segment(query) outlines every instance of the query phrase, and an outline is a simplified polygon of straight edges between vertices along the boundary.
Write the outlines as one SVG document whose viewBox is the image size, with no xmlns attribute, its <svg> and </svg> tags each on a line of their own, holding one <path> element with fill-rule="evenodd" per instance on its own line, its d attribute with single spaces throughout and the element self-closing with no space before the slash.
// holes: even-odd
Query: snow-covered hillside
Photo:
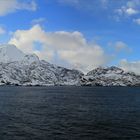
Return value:
<svg viewBox="0 0 140 140">
<path fill-rule="evenodd" d="M 83 76 L 83 73 L 77 70 L 72 70 L 57 66 L 54 65 L 47 62 L 43 60 L 39 60 L 39 58 L 34 54 L 29 55 L 25 54 L 18 49 L 13 45 L 1 45 L 0 48 L 0 83 L 1 85 L 5 84 L 18 85 L 79 85 L 80 78 Z"/>
<path fill-rule="evenodd" d="M 38 85 L 42 86 L 53 85 L 69 85 L 96 86 L 140 86 L 140 76 L 137 75 L 133 73 L 127 72 L 117 67 L 97 68 L 91 71 L 85 75 L 81 72 L 77 70 L 72 70 L 54 65 L 49 63 L 44 60 L 40 60 L 35 54 L 25 54 L 13 45 L 0 45 L 0 85 L 10 84 L 11 85 Z"/>
<path fill-rule="evenodd" d="M 140 86 L 140 76 L 130 72 L 126 72 L 123 70 L 117 67 L 111 66 L 113 67 L 102 68 L 102 67 L 95 69 L 94 70 L 89 72 L 89 73 L 86 74 L 88 75 L 83 76 L 81 80 L 81 85 L 85 85 L 98 86 Z"/>
<path fill-rule="evenodd" d="M 25 55 L 22 51 L 16 48 L 16 46 L 8 44 L 4 44 L 6 45 L 0 45 L 0 62 L 4 63 L 16 61 L 22 60 Z"/>
</svg>

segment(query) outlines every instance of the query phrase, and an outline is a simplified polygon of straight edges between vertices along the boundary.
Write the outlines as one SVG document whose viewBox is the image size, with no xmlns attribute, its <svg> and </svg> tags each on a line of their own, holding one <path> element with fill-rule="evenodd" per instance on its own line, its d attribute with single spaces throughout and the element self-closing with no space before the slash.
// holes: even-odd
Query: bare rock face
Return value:
<svg viewBox="0 0 140 140">
<path fill-rule="evenodd" d="M 130 72 L 126 72 L 123 70 L 117 67 L 111 66 L 113 67 L 101 68 L 103 67 L 97 68 L 91 71 L 81 78 L 81 85 L 90 86 L 140 86 L 140 76 Z"/>
</svg>

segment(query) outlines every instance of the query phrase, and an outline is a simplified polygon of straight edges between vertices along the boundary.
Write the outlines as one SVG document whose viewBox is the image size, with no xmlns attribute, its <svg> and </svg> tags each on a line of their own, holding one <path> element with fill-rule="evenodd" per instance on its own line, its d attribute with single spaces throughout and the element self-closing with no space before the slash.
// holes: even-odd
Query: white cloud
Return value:
<svg viewBox="0 0 140 140">
<path fill-rule="evenodd" d="M 79 10 L 79 9 L 83 11 L 88 11 L 90 15 L 91 14 L 95 14 L 104 12 L 107 15 L 104 15 L 108 18 L 112 17 L 116 19 L 118 21 L 120 21 L 121 17 L 126 18 L 134 16 L 140 14 L 140 0 L 56 0 L 60 3 L 64 5 L 68 5 L 73 7 Z"/>
<path fill-rule="evenodd" d="M 34 19 L 30 22 L 33 24 L 40 24 L 46 21 L 46 19 L 41 17 L 42 18 Z"/>
<path fill-rule="evenodd" d="M 126 6 L 129 7 L 135 8 L 139 6 L 140 4 L 140 0 L 130 0 L 126 1 Z"/>
<path fill-rule="evenodd" d="M 131 8 L 127 8 L 129 9 L 125 9 L 127 10 L 125 11 L 127 15 L 134 15 L 139 13 L 139 11 L 135 9 Z"/>
<path fill-rule="evenodd" d="M 0 35 L 7 33 L 6 32 L 4 28 L 0 27 Z"/>
<path fill-rule="evenodd" d="M 139 9 L 140 5 L 140 0 L 127 0 L 129 1 L 124 1 L 124 2 L 120 7 L 120 8 L 115 9 L 115 12 L 118 13 L 119 17 L 120 16 L 128 17 L 136 15 L 140 13 L 140 7 Z"/>
<path fill-rule="evenodd" d="M 77 31 L 73 32 L 60 31 L 56 32 L 47 32 L 43 30 L 40 26 L 41 25 L 34 25 L 31 29 L 27 30 L 17 30 L 14 34 L 9 43 L 14 44 L 19 48 L 26 53 L 36 53 L 42 59 L 44 59 L 48 61 L 52 61 L 57 59 L 62 61 L 74 68 L 78 68 L 84 71 L 87 71 L 99 66 L 102 65 L 106 64 L 109 60 L 104 51 L 98 44 L 91 44 L 84 38 L 83 34 Z M 34 49 L 34 42 L 38 42 L 42 44 L 42 49 L 39 51 Z M 61 62 L 60 65 L 64 65 Z"/>
<path fill-rule="evenodd" d="M 114 46 L 116 51 L 119 52 L 123 50 L 127 50 L 128 49 L 127 45 L 123 42 L 121 41 L 117 41 Z"/>
<path fill-rule="evenodd" d="M 136 19 L 132 20 L 139 25 L 140 25 L 140 18 Z"/>
<path fill-rule="evenodd" d="M 109 41 L 108 46 L 113 48 L 115 52 L 116 53 L 127 52 L 128 53 L 132 51 L 133 50 L 129 47 L 128 46 L 125 42 L 121 41 L 115 41 L 117 42 L 112 42 L 114 43 L 110 42 Z"/>
<path fill-rule="evenodd" d="M 19 0 L 0 0 L 0 16 L 3 16 L 12 12 L 15 12 L 17 10 L 28 10 L 35 11 L 37 7 L 36 3 L 34 1 L 28 2 L 22 1 L 22 2 Z"/>
<path fill-rule="evenodd" d="M 139 13 L 139 11 L 130 7 L 129 8 L 127 7 L 123 7 L 125 6 L 121 7 L 121 8 L 116 10 L 116 12 L 120 15 L 124 15 L 129 16 L 134 15 Z"/>
<path fill-rule="evenodd" d="M 122 61 L 121 59 L 120 66 L 121 68 L 127 71 L 133 72 L 137 74 L 140 74 L 140 61 L 134 61 L 130 62 L 125 59 L 123 59 Z"/>
</svg>

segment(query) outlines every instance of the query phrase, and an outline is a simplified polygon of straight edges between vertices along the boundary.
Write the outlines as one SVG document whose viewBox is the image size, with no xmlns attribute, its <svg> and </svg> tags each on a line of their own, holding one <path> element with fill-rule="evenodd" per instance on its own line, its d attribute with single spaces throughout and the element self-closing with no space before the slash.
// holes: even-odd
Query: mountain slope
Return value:
<svg viewBox="0 0 140 140">
<path fill-rule="evenodd" d="M 100 67 L 93 70 L 89 72 L 85 75 L 81 72 L 77 70 L 72 70 L 54 65 L 49 63 L 44 60 L 40 60 L 35 54 L 25 54 L 14 46 L 15 45 L 0 45 L 0 85 L 8 85 L 6 84 L 15 85 L 37 85 L 41 86 L 56 85 L 67 85 L 96 86 L 140 86 L 140 76 L 130 72 L 126 72 L 123 70 L 117 67 L 110 67 L 104 68 Z"/>
<path fill-rule="evenodd" d="M 11 45 L 7 45 L 0 48 L 0 56 L 4 56 L 6 58 L 1 59 L 0 64 L 0 83 L 1 85 L 5 84 L 18 85 L 78 85 L 81 77 L 83 76 L 82 72 L 76 70 L 72 70 L 57 66 L 54 65 L 47 62 L 43 60 L 39 60 L 39 58 L 35 55 L 36 54 L 26 55 L 18 50 L 15 46 Z M 12 52 L 12 54 L 10 53 L 8 52 Z"/>
<path fill-rule="evenodd" d="M 88 75 L 83 76 L 81 80 L 81 85 L 85 85 L 98 86 L 140 86 L 140 76 L 130 72 L 126 72 L 123 70 L 117 67 L 112 66 L 114 67 L 103 68 L 101 67 L 93 70 L 88 73 L 86 74 Z"/>
<path fill-rule="evenodd" d="M 8 44 L 4 44 L 6 45 L 0 45 L 0 62 L 4 63 L 16 61 L 22 60 L 25 55 L 24 53 L 17 48 L 16 47 L 16 46 Z"/>
</svg>

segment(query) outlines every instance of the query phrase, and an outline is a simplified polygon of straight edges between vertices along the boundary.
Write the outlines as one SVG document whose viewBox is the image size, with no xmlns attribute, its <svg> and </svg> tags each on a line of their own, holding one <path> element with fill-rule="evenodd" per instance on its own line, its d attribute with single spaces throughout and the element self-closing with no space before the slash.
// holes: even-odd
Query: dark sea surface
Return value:
<svg viewBox="0 0 140 140">
<path fill-rule="evenodd" d="M 16 87 L 4 86 L 0 88 L 0 140 L 140 140 L 140 88 L 120 87 L 62 87 Z"/>
</svg>

